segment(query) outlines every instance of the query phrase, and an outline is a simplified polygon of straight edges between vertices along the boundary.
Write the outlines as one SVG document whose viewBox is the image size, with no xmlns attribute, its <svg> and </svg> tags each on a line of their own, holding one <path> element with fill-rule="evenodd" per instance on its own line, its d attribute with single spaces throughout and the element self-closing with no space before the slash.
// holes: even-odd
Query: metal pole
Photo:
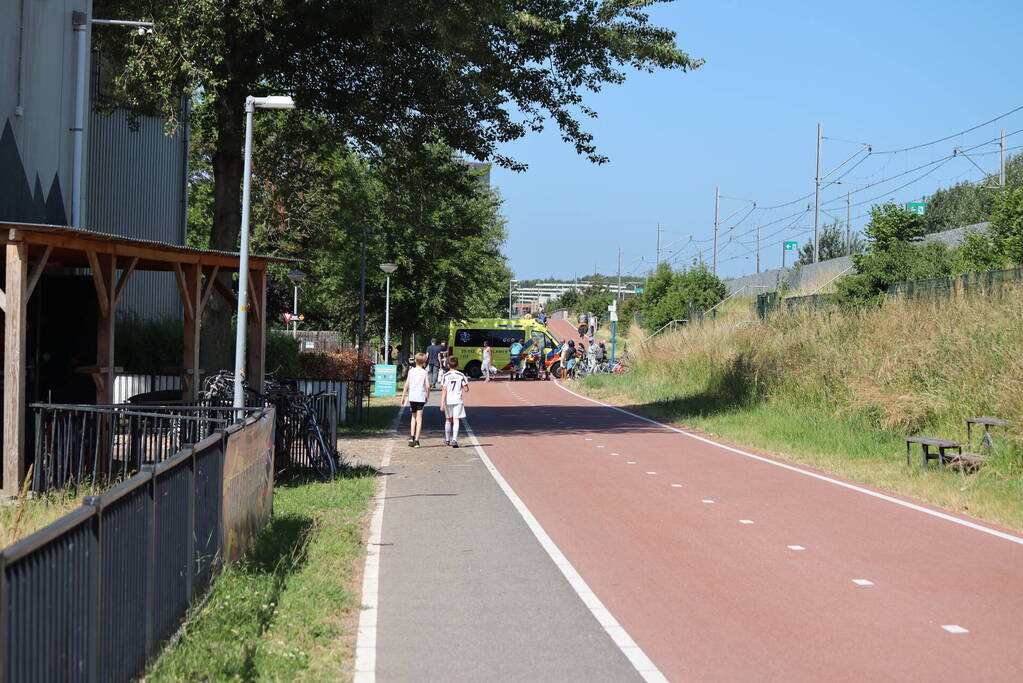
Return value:
<svg viewBox="0 0 1023 683">
<path fill-rule="evenodd" d="M 659 223 L 657 224 L 656 241 L 655 268 L 655 271 L 660 262 L 660 237 L 661 231 Z"/>
<path fill-rule="evenodd" d="M 513 281 L 511 278 L 509 281 L 508 308 L 508 316 L 511 320 L 513 313 L 512 309 L 513 307 L 512 301 L 513 291 Z"/>
<path fill-rule="evenodd" d="M 357 380 L 355 408 L 356 420 L 362 422 L 363 397 L 363 366 L 361 358 L 364 353 L 365 337 L 365 277 L 366 255 L 367 227 L 363 224 L 363 235 L 360 259 L 360 288 L 359 315 L 357 345 Z"/>
<path fill-rule="evenodd" d="M 1004 154 L 1005 150 L 1005 133 L 1003 128 L 1000 132 L 999 144 L 1000 148 L 999 153 L 1000 168 L 999 179 L 999 186 L 1004 189 L 1006 182 L 1006 175 L 1005 158 Z"/>
<path fill-rule="evenodd" d="M 74 112 L 74 120 L 72 129 L 73 143 L 71 215 L 71 226 L 77 228 L 82 227 L 82 200 L 84 180 L 84 139 L 85 111 L 87 95 L 87 80 L 89 57 L 88 42 L 88 16 L 83 12 L 73 12 L 72 16 L 73 30 L 76 41 L 77 55 Z"/>
<path fill-rule="evenodd" d="M 612 321 L 612 329 L 611 352 L 611 363 L 613 367 L 615 360 L 616 336 L 616 331 L 617 321 Z"/>
<path fill-rule="evenodd" d="M 756 273 L 759 274 L 760 272 L 760 228 L 759 224 L 756 228 Z"/>
<path fill-rule="evenodd" d="M 846 254 L 851 255 L 851 192 L 847 192 L 847 210 L 846 233 Z"/>
<path fill-rule="evenodd" d="M 250 211 L 252 139 L 252 128 L 254 108 L 254 98 L 250 95 L 245 101 L 246 126 L 245 133 L 242 210 L 241 221 L 238 303 L 235 354 L 233 407 L 244 408 L 244 393 L 246 344 L 248 299 L 249 229 Z M 237 413 L 236 418 L 243 419 L 243 415 Z"/>
<path fill-rule="evenodd" d="M 390 364 L 389 329 L 389 290 L 390 274 L 386 275 L 385 296 L 385 331 L 384 344 L 385 364 Z"/>
<path fill-rule="evenodd" d="M 617 285 L 618 289 L 616 297 L 616 301 L 621 299 L 621 249 L 619 246 L 618 251 L 617 280 Z"/>
<path fill-rule="evenodd" d="M 717 271 L 718 239 L 719 217 L 719 187 L 715 186 L 715 212 L 714 223 L 713 246 L 713 259 L 712 272 L 716 277 Z"/>
<path fill-rule="evenodd" d="M 785 267 L 786 255 L 785 244 L 783 240 L 782 245 L 783 249 L 782 250 L 782 269 L 786 268 Z"/>
<path fill-rule="evenodd" d="M 813 254 L 813 263 L 819 262 L 819 221 L 820 211 L 821 157 L 822 131 L 822 123 L 818 121 L 816 152 L 815 198 L 814 211 L 814 231 Z"/>
<path fill-rule="evenodd" d="M 297 283 L 294 284 L 293 305 L 293 316 L 292 320 L 293 330 L 293 338 L 297 338 L 297 295 L 298 287 Z"/>
</svg>

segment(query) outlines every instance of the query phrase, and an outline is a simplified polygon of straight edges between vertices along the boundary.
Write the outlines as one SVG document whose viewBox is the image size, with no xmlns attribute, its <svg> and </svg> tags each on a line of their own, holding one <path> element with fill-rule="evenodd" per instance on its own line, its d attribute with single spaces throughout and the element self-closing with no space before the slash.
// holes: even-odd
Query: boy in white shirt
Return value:
<svg viewBox="0 0 1023 683">
<path fill-rule="evenodd" d="M 457 442 L 460 420 L 466 417 L 463 400 L 463 392 L 469 392 L 468 380 L 464 374 L 458 370 L 458 359 L 454 356 L 448 356 L 448 370 L 442 381 L 440 408 L 445 414 L 445 444 L 455 448 L 459 447 Z"/>
<path fill-rule="evenodd" d="M 409 447 L 419 448 L 424 406 L 428 400 L 430 388 L 429 373 L 426 368 L 428 357 L 426 353 L 417 353 L 415 357 L 416 366 L 409 370 L 406 380 L 401 400 L 401 405 L 405 405 L 407 399 L 410 407 L 410 428 Z"/>
</svg>

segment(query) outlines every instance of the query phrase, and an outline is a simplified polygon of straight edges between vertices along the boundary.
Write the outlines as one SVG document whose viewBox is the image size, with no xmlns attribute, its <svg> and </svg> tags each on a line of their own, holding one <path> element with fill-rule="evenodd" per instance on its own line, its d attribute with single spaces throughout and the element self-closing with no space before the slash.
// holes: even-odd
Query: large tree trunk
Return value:
<svg viewBox="0 0 1023 683">
<path fill-rule="evenodd" d="M 211 250 L 238 251 L 241 217 L 241 189 L 243 168 L 244 120 L 244 95 L 225 88 L 219 95 L 215 104 L 218 131 L 213 159 L 214 183 L 214 214 L 210 242 Z M 223 369 L 233 369 L 234 347 L 233 321 L 236 313 L 235 307 L 219 295 L 210 299 L 203 318 L 201 336 L 201 364 L 208 374 Z M 232 273 L 223 273 L 218 276 L 228 289 L 236 290 Z"/>
</svg>

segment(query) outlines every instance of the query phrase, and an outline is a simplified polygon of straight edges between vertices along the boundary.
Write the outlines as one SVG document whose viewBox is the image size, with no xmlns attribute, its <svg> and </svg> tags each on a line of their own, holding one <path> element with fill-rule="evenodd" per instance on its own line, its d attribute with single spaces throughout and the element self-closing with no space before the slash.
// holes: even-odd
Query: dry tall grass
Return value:
<svg viewBox="0 0 1023 683">
<path fill-rule="evenodd" d="M 876 427 L 912 435 L 926 430 L 957 438 L 965 436 L 964 417 L 990 415 L 1010 419 L 1017 425 L 1004 436 L 1021 447 L 1020 426 L 1023 422 L 1023 290 L 1014 287 L 993 298 L 957 297 L 938 303 L 893 300 L 878 309 L 855 312 L 832 311 L 783 313 L 752 325 L 706 324 L 659 337 L 637 351 L 633 360 L 652 381 L 738 403 L 754 400 L 795 400 L 835 414 L 864 416 Z"/>
</svg>

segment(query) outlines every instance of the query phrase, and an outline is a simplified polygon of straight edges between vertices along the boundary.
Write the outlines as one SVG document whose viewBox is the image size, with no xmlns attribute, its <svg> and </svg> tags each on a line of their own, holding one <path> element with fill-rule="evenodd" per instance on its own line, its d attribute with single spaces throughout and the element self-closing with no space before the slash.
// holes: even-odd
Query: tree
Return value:
<svg viewBox="0 0 1023 683">
<path fill-rule="evenodd" d="M 477 159 L 491 159 L 509 168 L 524 169 L 523 164 L 496 152 L 497 145 L 541 129 L 552 119 L 566 141 L 597 164 L 606 161 L 578 119 L 597 115 L 583 100 L 583 94 L 625 80 L 625 66 L 647 70 L 658 68 L 688 70 L 702 64 L 676 48 L 674 31 L 651 25 L 643 9 L 661 0 L 598 3 L 587 0 L 546 0 L 542 2 L 420 0 L 412 3 L 396 0 L 169 0 L 165 2 L 97 0 L 94 8 L 113 18 L 153 18 L 157 32 L 126 44 L 109 41 L 103 48 L 124 66 L 116 82 L 119 101 L 137 109 L 159 106 L 173 122 L 181 97 L 200 91 L 211 105 L 212 137 L 213 215 L 209 240 L 211 248 L 233 251 L 238 246 L 244 117 L 242 105 L 248 94 L 293 93 L 302 109 L 324 114 L 343 137 L 366 152 L 400 145 L 411 152 L 438 140 Z M 229 317 L 217 301 L 208 314 L 203 333 L 213 341 L 224 338 Z"/>
<path fill-rule="evenodd" d="M 878 251 L 887 249 L 900 242 L 909 242 L 921 237 L 926 233 L 922 217 L 893 202 L 888 202 L 883 204 L 871 206 L 870 219 L 864 231 L 871 251 Z"/>
<path fill-rule="evenodd" d="M 647 329 L 654 331 L 674 320 L 685 319 L 691 307 L 697 310 L 705 311 L 721 301 L 727 293 L 727 287 L 704 264 L 676 273 L 667 264 L 661 263 L 644 291 L 642 312 Z"/>
<path fill-rule="evenodd" d="M 997 174 L 989 174 L 983 180 L 976 182 L 963 182 L 948 188 L 939 189 L 926 199 L 926 214 L 923 219 L 927 233 L 942 231 L 979 223 L 988 220 L 995 208 L 996 201 L 1000 192 L 991 188 L 997 186 L 999 179 Z M 1006 159 L 1005 189 L 1023 187 L 1023 154 L 1016 153 Z"/>
<path fill-rule="evenodd" d="M 864 247 L 862 238 L 854 233 L 851 237 L 851 244 L 846 245 L 845 224 L 836 219 L 831 223 L 824 226 L 819 236 L 818 253 L 821 261 L 840 257 L 849 254 L 862 252 Z M 794 265 L 798 266 L 813 263 L 813 243 L 810 241 L 803 244 Z"/>
<path fill-rule="evenodd" d="M 990 230 L 992 242 L 999 256 L 1010 263 L 1023 264 L 1023 186 L 1004 190 L 998 194 L 990 221 Z"/>
</svg>

